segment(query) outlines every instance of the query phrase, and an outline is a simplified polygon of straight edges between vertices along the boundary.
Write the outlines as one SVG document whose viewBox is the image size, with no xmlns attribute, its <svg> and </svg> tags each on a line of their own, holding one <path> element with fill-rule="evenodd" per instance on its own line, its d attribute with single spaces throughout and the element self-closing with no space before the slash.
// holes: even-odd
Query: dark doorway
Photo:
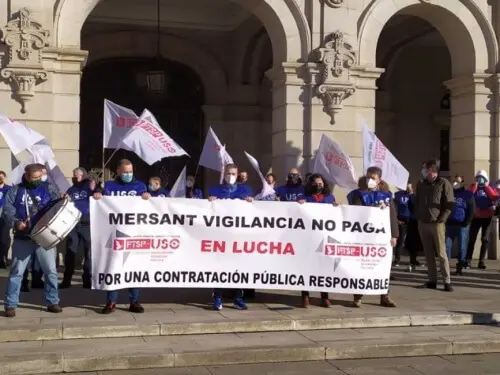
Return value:
<svg viewBox="0 0 500 375">
<path fill-rule="evenodd" d="M 134 163 L 136 178 L 146 182 L 149 177 L 155 175 L 159 176 L 171 186 L 184 166 L 187 165 L 187 173 L 194 175 L 204 141 L 204 132 L 202 106 L 204 102 L 204 92 L 201 80 L 192 69 L 182 64 L 167 60 L 162 62 L 160 69 L 165 72 L 165 85 L 162 93 L 149 93 L 145 73 L 149 71 L 158 71 L 158 63 L 149 59 L 113 59 L 91 64 L 84 69 L 81 84 L 80 147 L 80 165 L 90 170 L 94 168 L 102 168 L 103 160 L 103 113 L 104 99 L 108 99 L 119 105 L 132 109 L 138 116 L 146 108 L 152 112 L 166 133 L 178 143 L 191 157 L 166 158 L 150 166 L 133 153 L 123 150 L 117 151 L 106 167 L 114 172 L 119 159 L 128 158 Z M 104 160 L 108 160 L 115 151 L 107 149 L 104 154 Z"/>
</svg>

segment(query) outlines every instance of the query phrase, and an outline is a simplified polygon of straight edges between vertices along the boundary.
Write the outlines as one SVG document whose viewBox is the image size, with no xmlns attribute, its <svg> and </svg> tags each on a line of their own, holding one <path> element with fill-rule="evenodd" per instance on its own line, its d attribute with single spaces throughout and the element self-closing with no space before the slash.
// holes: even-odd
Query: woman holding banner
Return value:
<svg viewBox="0 0 500 375">
<path fill-rule="evenodd" d="M 311 174 L 307 180 L 304 190 L 304 196 L 299 198 L 298 203 L 302 204 L 306 202 L 311 203 L 328 203 L 337 206 L 334 195 L 331 192 L 327 182 L 321 174 Z M 321 306 L 327 308 L 331 307 L 331 303 L 327 292 L 321 292 Z M 302 307 L 307 309 L 310 305 L 309 296 L 309 291 L 302 291 Z"/>
</svg>

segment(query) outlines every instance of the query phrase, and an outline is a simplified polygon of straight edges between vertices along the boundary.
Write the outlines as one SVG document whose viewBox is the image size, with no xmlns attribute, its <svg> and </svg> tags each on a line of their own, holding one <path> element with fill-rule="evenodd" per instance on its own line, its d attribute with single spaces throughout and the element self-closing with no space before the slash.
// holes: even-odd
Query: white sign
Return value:
<svg viewBox="0 0 500 375">
<path fill-rule="evenodd" d="M 345 154 L 338 144 L 323 134 L 320 143 L 320 145 L 314 160 L 313 172 L 322 174 L 328 181 L 343 188 L 352 189 L 358 188 L 358 184 L 356 175 L 352 161 L 346 153 Z"/>
<path fill-rule="evenodd" d="M 364 122 L 363 125 L 363 167 L 365 171 L 372 166 L 376 166 L 382 169 L 382 179 L 388 183 L 397 187 L 400 189 L 406 190 L 407 185 L 409 178 L 409 173 L 385 146 L 367 126 Z"/>
<path fill-rule="evenodd" d="M 104 104 L 103 129 L 103 148 L 117 149 L 122 148 L 128 150 L 126 146 L 121 143 L 123 139 L 130 129 L 138 123 L 139 117 L 130 109 L 123 107 L 105 99 Z"/>
<path fill-rule="evenodd" d="M 385 209 L 357 206 L 335 206 L 327 204 L 283 202 L 224 200 L 210 202 L 206 200 L 152 198 L 146 201 L 138 197 L 104 197 L 99 200 L 91 199 L 92 283 L 94 289 L 113 290 L 131 287 L 199 287 L 246 288 L 320 291 L 340 293 L 382 295 L 388 291 L 392 255 L 389 210 Z"/>
<path fill-rule="evenodd" d="M 121 142 L 128 147 L 126 148 L 136 153 L 139 157 L 150 165 L 164 158 L 186 155 L 187 154 L 177 143 L 164 132 L 151 112 L 145 109 L 141 115 L 138 122 L 129 130 Z"/>
</svg>

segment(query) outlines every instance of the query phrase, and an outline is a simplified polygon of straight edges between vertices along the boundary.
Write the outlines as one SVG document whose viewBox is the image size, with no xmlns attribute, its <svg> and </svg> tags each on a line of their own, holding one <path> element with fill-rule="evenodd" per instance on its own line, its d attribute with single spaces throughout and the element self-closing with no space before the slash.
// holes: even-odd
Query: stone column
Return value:
<svg viewBox="0 0 500 375">
<path fill-rule="evenodd" d="M 308 170 L 308 165 L 304 165 L 305 157 L 309 157 L 311 154 L 310 146 L 304 140 L 304 130 L 310 122 L 308 108 L 308 102 L 307 93 L 303 90 L 304 80 L 301 76 L 303 73 L 302 63 L 282 63 L 282 65 L 274 68 L 266 73 L 273 85 L 272 139 L 273 159 L 272 163 L 273 167 L 273 172 L 277 177 L 278 181 L 282 181 L 290 168 L 299 167 L 304 172 Z"/>
</svg>

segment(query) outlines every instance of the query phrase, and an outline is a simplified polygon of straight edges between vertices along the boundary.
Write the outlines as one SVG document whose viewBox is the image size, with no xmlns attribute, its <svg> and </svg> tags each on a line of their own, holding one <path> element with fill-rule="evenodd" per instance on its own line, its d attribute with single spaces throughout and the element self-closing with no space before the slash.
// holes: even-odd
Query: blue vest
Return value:
<svg viewBox="0 0 500 375">
<path fill-rule="evenodd" d="M 468 211 L 468 203 L 472 198 L 474 194 L 470 191 L 465 189 L 458 189 L 454 191 L 455 201 L 452 212 L 448 220 L 450 222 L 462 223 L 466 220 L 470 213 Z"/>
<path fill-rule="evenodd" d="M 214 196 L 218 199 L 244 199 L 253 196 L 252 190 L 249 185 L 243 184 L 236 184 L 232 185 L 226 184 L 222 184 L 220 185 L 214 186 L 209 189 L 209 196 Z"/>
<path fill-rule="evenodd" d="M 477 190 L 474 194 L 476 208 L 483 210 L 487 209 L 493 206 L 494 202 L 489 198 L 484 188 L 480 187 L 479 186 Z"/>
<path fill-rule="evenodd" d="M 44 209 L 48 207 L 51 201 L 51 196 L 47 184 L 41 184 L 35 188 L 25 188 L 23 184 L 18 185 L 14 202 L 14 206 L 16 210 L 16 216 L 18 220 L 24 221 L 28 218 L 27 214 L 26 203 L 27 203 L 30 220 L 28 227 L 21 235 L 25 234 L 27 235 L 31 229 L 36 223 L 40 217 L 44 213 Z M 15 233 L 18 232 L 14 226 Z"/>
<path fill-rule="evenodd" d="M 275 189 L 276 195 L 280 197 L 280 201 L 291 202 L 295 202 L 304 196 L 304 185 L 294 186 L 283 185 Z"/>
<path fill-rule="evenodd" d="M 351 205 L 353 200 L 356 194 L 360 195 L 363 206 L 378 206 L 382 203 L 385 203 L 387 205 L 391 202 L 392 198 L 392 192 L 374 191 L 367 191 L 358 189 L 353 191 L 348 194 L 348 200 Z"/>
<path fill-rule="evenodd" d="M 91 189 L 89 180 L 85 180 L 80 183 L 77 183 L 70 187 L 66 192 L 71 199 L 74 203 L 77 208 L 81 211 L 82 215 L 81 221 L 89 220 L 90 216 L 90 198 L 93 194 L 93 190 Z"/>
<path fill-rule="evenodd" d="M 306 202 L 311 203 L 327 203 L 331 204 L 336 202 L 335 198 L 333 194 L 329 194 L 329 195 L 324 196 L 322 200 L 318 202 L 311 196 L 306 196 L 304 197 Z"/>
<path fill-rule="evenodd" d="M 146 185 L 143 182 L 135 180 L 129 183 L 125 183 L 121 181 L 117 180 L 112 180 L 114 181 L 109 181 L 105 183 L 104 188 L 103 195 L 108 196 L 140 196 L 147 191 Z"/>
<path fill-rule="evenodd" d="M 411 217 L 410 212 L 408 205 L 410 198 L 410 194 L 406 191 L 399 191 L 394 194 L 394 198 L 397 210 L 397 214 L 398 218 L 405 220 L 407 220 Z"/>
<path fill-rule="evenodd" d="M 163 197 L 161 198 L 167 197 L 170 192 L 170 190 L 168 189 L 160 189 L 156 191 L 149 191 L 150 195 L 153 197 Z"/>
</svg>

